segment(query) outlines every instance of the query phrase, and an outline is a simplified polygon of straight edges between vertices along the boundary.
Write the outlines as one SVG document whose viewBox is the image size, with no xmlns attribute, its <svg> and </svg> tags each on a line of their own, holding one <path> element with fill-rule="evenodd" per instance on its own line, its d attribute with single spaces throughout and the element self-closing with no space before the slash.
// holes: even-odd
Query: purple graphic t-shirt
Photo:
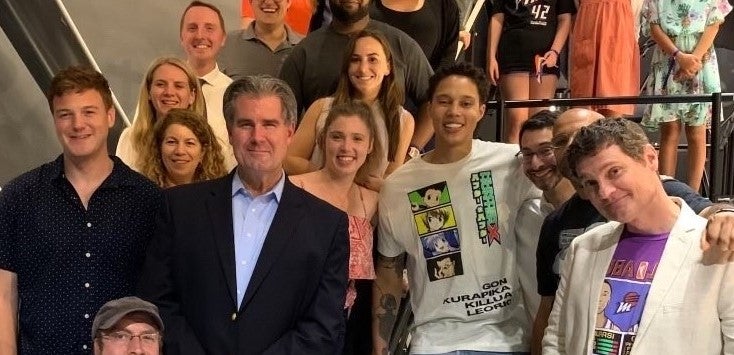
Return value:
<svg viewBox="0 0 734 355">
<path fill-rule="evenodd" d="M 605 277 L 598 304 L 593 353 L 597 355 L 626 355 L 630 354 L 642 315 L 650 287 L 667 241 L 668 233 L 655 235 L 633 233 L 625 229 L 621 236 Z"/>
</svg>

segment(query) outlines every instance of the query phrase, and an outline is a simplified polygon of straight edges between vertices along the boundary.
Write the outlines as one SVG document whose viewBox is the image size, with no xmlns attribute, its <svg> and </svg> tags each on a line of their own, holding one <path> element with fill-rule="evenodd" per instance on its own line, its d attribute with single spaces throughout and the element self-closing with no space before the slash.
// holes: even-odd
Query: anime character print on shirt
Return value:
<svg viewBox="0 0 734 355">
<path fill-rule="evenodd" d="M 449 278 L 463 274 L 463 267 L 460 250 L 460 240 L 456 221 L 449 191 L 446 182 L 441 182 L 410 192 L 408 195 L 416 228 L 423 248 L 423 254 L 426 259 L 427 271 L 430 281 L 434 281 Z"/>
</svg>

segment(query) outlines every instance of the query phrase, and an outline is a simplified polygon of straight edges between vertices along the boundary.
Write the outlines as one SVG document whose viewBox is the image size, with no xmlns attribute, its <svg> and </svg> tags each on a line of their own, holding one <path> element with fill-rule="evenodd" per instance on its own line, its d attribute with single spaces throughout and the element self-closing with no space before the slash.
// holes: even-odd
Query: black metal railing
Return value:
<svg viewBox="0 0 734 355">
<path fill-rule="evenodd" d="M 731 198 L 734 193 L 734 167 L 730 160 L 734 160 L 734 144 L 725 144 L 729 141 L 734 141 L 734 132 L 730 132 L 725 136 L 720 131 L 723 109 L 722 104 L 726 101 L 734 101 L 734 93 L 714 93 L 706 95 L 676 95 L 624 96 L 620 97 L 559 99 L 525 100 L 499 100 L 487 102 L 487 109 L 496 109 L 496 123 L 497 135 L 500 136 L 503 129 L 503 118 L 505 109 L 512 108 L 525 108 L 554 106 L 559 107 L 579 107 L 624 104 L 692 103 L 697 102 L 707 102 L 712 103 L 712 111 L 711 130 L 709 147 L 708 182 L 709 188 L 705 195 L 713 201 L 717 201 L 721 198 Z M 723 185 L 729 188 L 723 197 L 718 181 L 720 168 L 725 169 L 722 178 Z M 722 149 L 724 151 L 723 160 L 720 154 Z"/>
</svg>

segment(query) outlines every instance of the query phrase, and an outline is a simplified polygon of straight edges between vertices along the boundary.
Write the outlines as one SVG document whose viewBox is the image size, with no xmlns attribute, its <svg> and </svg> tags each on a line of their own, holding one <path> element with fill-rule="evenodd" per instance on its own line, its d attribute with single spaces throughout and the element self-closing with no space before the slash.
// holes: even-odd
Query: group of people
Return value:
<svg viewBox="0 0 734 355">
<path fill-rule="evenodd" d="M 407 290 L 414 317 L 409 351 L 414 354 L 508 354 L 651 353 L 664 346 L 668 353 L 716 354 L 734 352 L 734 305 L 728 296 L 734 288 L 731 272 L 734 244 L 734 207 L 709 202 L 683 183 L 658 174 L 658 156 L 638 124 L 577 107 L 560 114 L 541 110 L 518 127 L 518 145 L 473 140 L 476 125 L 484 116 L 490 82 L 483 70 L 463 62 L 439 64 L 435 74 L 419 45 L 402 32 L 369 18 L 365 3 L 331 0 L 332 22 L 290 47 L 288 27 L 274 47 L 258 29 L 275 13 L 282 19 L 289 2 L 253 0 L 254 22 L 230 37 L 217 7 L 195 0 L 183 12 L 179 28 L 187 59 L 159 58 L 152 63 L 142 83 L 135 121 L 119 138 L 116 157 L 108 154 L 107 138 L 116 118 L 110 88 L 103 75 L 89 68 L 71 67 L 57 73 L 46 96 L 63 153 L 55 160 L 24 174 L 5 186 L 0 197 L 0 354 L 92 353 L 177 354 L 353 354 L 389 352 L 401 299 Z M 246 41 L 282 63 L 281 79 L 244 71 L 233 80 L 216 61 L 225 42 Z M 420 149 L 432 135 L 435 147 L 424 153 Z M 412 101 L 418 109 L 414 117 L 406 107 Z M 549 63 L 559 53 L 544 53 Z"/>
<path fill-rule="evenodd" d="M 494 85 L 499 85 L 502 96 L 507 100 L 550 99 L 556 94 L 556 85 L 559 75 L 560 55 L 568 39 L 568 75 L 570 97 L 575 98 L 622 96 L 637 96 L 642 90 L 653 95 L 709 94 L 722 91 L 713 42 L 720 26 L 732 8 L 727 0 L 693 1 L 651 0 L 625 0 L 603 1 L 590 0 L 526 1 L 498 0 L 493 4 L 488 48 L 487 70 Z M 679 140 L 684 125 L 688 152 L 686 182 L 695 190 L 699 189 L 703 175 L 706 158 L 706 129 L 712 118 L 711 103 L 650 104 L 643 113 L 642 122 L 650 130 L 660 129 L 660 172 L 674 177 L 676 171 Z M 503 135 L 503 141 L 518 142 L 520 125 L 539 109 L 515 108 L 508 110 L 508 118 Z M 640 55 L 638 43 L 641 34 L 653 39 L 656 45 L 651 58 L 650 77 L 640 88 Z M 635 114 L 635 105 L 602 105 L 597 108 L 607 116 L 630 116 Z"/>
</svg>

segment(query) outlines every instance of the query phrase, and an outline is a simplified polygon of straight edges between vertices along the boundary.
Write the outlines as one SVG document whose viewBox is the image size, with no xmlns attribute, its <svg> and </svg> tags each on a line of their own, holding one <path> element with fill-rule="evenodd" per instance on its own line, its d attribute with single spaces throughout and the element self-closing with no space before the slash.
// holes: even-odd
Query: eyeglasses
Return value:
<svg viewBox="0 0 734 355">
<path fill-rule="evenodd" d="M 541 159 L 545 160 L 555 156 L 554 155 L 553 146 L 545 146 L 536 151 L 519 151 L 516 155 L 517 158 L 521 159 L 523 163 L 531 163 L 533 156 L 537 156 Z"/>
<path fill-rule="evenodd" d="M 104 334 L 100 337 L 111 344 L 126 346 L 131 342 L 133 338 L 138 338 L 143 346 L 158 346 L 160 341 L 163 337 L 158 333 L 145 333 L 134 335 L 128 332 L 123 331 L 113 332 L 114 333 Z"/>
</svg>

